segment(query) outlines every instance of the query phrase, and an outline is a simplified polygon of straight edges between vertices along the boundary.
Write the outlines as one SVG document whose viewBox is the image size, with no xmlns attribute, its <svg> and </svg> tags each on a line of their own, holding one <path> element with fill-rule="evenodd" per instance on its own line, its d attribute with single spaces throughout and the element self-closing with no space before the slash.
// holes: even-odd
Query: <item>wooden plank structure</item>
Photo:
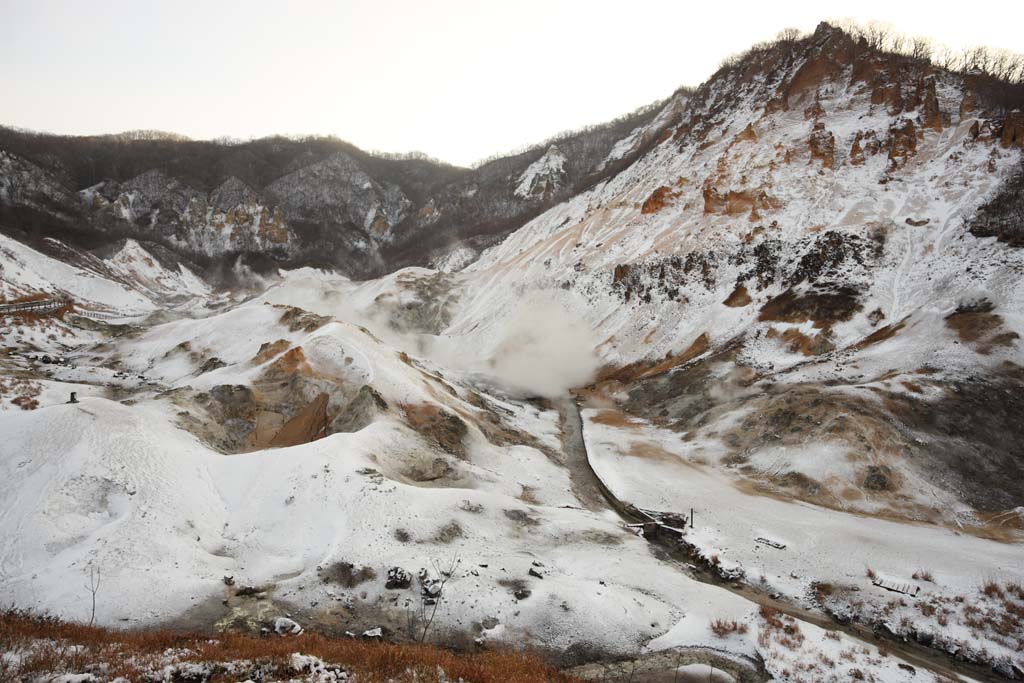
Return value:
<svg viewBox="0 0 1024 683">
<path fill-rule="evenodd" d="M 0 315 L 4 315 L 16 313 L 25 313 L 42 314 L 54 312 L 71 304 L 71 299 L 65 296 L 58 296 L 53 298 L 30 301 L 26 301 L 0 304 Z"/>
<path fill-rule="evenodd" d="M 43 315 L 53 313 L 74 305 L 74 300 L 65 294 L 61 293 L 52 298 L 8 303 L 0 303 L 0 316 L 21 313 L 30 313 L 38 315 Z M 73 311 L 74 315 L 95 320 L 110 320 L 136 316 L 126 315 L 117 311 L 99 311 L 75 307 Z"/>
<path fill-rule="evenodd" d="M 916 597 L 920 591 L 920 586 L 907 582 L 902 582 L 881 577 L 877 577 L 871 582 L 876 586 L 886 590 L 903 594 L 913 597 Z"/>
</svg>

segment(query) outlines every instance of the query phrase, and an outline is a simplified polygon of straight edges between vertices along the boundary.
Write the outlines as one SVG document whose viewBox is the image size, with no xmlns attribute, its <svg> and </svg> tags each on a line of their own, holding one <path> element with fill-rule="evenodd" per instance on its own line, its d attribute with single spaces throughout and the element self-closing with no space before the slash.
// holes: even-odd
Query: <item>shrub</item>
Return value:
<svg viewBox="0 0 1024 683">
<path fill-rule="evenodd" d="M 747 625 L 733 620 L 728 621 L 721 619 L 715 619 L 710 624 L 711 631 L 719 638 L 724 638 L 734 633 L 745 634 L 748 630 Z"/>
</svg>

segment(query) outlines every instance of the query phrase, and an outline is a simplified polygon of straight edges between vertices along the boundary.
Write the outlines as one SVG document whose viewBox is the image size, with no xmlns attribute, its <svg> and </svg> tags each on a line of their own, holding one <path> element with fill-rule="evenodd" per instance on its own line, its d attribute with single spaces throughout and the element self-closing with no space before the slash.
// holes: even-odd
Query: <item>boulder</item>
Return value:
<svg viewBox="0 0 1024 683">
<path fill-rule="evenodd" d="M 410 587 L 412 582 L 412 575 L 400 567 L 394 566 L 388 569 L 385 587 L 388 589 L 406 589 Z"/>
</svg>

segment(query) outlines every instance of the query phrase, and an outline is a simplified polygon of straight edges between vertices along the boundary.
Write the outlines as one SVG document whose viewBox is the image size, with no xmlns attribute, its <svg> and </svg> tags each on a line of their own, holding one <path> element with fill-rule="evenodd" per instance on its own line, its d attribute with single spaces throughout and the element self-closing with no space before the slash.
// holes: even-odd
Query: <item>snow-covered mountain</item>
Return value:
<svg viewBox="0 0 1024 683">
<path fill-rule="evenodd" d="M 217 263 L 243 255 L 260 267 L 314 264 L 357 276 L 378 275 L 406 265 L 424 265 L 444 258 L 456 244 L 474 253 L 504 236 L 532 216 L 635 159 L 672 120 L 687 92 L 681 91 L 671 98 L 606 124 L 562 136 L 553 143 L 488 161 L 473 169 L 458 168 L 423 157 L 394 158 L 369 154 L 335 139 L 292 140 L 277 138 L 230 144 L 169 139 L 124 139 L 120 137 L 67 138 L 0 129 L 0 232 L 28 242 L 48 237 L 89 249 L 129 237 L 173 251 L 193 267 L 216 272 Z M 562 152 L 566 152 L 555 176 L 541 172 L 534 188 L 530 179 Z"/>
<path fill-rule="evenodd" d="M 66 292 L 76 303 L 59 317 L 7 316 L 0 402 L 0 599 L 73 617 L 84 614 L 90 595 L 79 587 L 89 565 L 111 573 L 118 591 L 97 610 L 104 624 L 256 627 L 285 612 L 305 624 L 339 632 L 382 627 L 391 638 L 404 638 L 423 600 L 438 600 L 438 640 L 533 645 L 568 665 L 615 657 L 713 664 L 738 680 L 939 681 L 955 675 L 1024 677 L 1024 496 L 1021 217 L 1022 114 L 991 100 L 981 75 L 946 72 L 922 60 L 878 51 L 824 23 L 813 35 L 759 47 L 600 143 L 571 137 L 417 190 L 349 152 L 325 154 L 263 184 L 228 178 L 204 195 L 166 169 L 77 188 L 16 153 L 3 155 L 5 220 L 41 237 L 33 247 L 0 237 L 5 300 Z M 386 275 L 356 282 L 352 268 L 292 268 L 258 276 L 236 258 L 264 252 L 294 265 L 324 234 L 308 226 L 343 226 L 321 249 L 382 256 Z M 402 267 L 405 234 L 433 225 L 462 237 L 434 244 L 437 268 Z M 148 234 L 89 251 L 64 229 L 77 217 Z M 214 291 L 201 277 L 216 265 L 231 273 L 238 287 Z M 73 308 L 119 315 L 115 320 L 81 319 Z M 960 664 L 934 658 L 934 649 L 957 655 Z"/>
</svg>

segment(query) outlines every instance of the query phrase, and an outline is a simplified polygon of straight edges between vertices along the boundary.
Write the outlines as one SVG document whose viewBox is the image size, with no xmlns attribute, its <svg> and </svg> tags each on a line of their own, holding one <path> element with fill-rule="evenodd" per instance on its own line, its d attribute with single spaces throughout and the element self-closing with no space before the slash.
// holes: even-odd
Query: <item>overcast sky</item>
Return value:
<svg viewBox="0 0 1024 683">
<path fill-rule="evenodd" d="M 679 85 L 697 85 L 712 73 L 722 58 L 791 25 L 809 31 L 823 18 L 889 21 L 905 33 L 926 35 L 956 47 L 981 44 L 1024 52 L 1023 3 L 1007 1 L 1000 13 L 967 4 L 943 12 L 942 3 L 865 0 L 853 2 L 700 2 L 648 0 L 503 0 L 245 1 L 112 1 L 0 0 L 0 123 L 60 133 L 103 133 L 146 128 L 174 131 L 196 138 L 261 136 L 275 133 L 336 135 L 369 150 L 422 151 L 459 165 L 541 140 L 563 130 L 610 119 L 668 95 Z"/>
</svg>

